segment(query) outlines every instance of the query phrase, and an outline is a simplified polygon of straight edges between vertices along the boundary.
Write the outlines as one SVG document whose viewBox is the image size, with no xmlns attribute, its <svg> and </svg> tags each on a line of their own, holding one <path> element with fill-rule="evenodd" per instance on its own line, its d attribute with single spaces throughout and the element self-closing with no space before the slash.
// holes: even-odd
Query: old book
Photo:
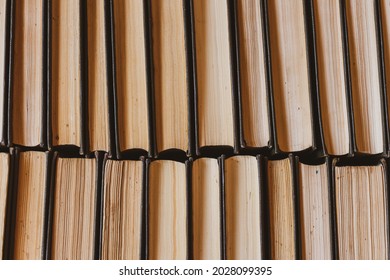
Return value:
<svg viewBox="0 0 390 280">
<path fill-rule="evenodd" d="M 6 80 L 5 74 L 6 76 L 8 66 L 6 64 L 6 60 L 5 60 L 7 41 L 6 43 L 7 25 L 7 0 L 0 0 L 0 59 L 0 145 L 5 144 L 5 137 L 4 133 L 5 129 L 4 129 L 6 109 L 6 100 L 7 92 L 5 80 Z"/>
<path fill-rule="evenodd" d="M 118 127 L 119 147 L 121 151 L 133 149 L 142 149 L 146 151 L 149 149 L 148 118 L 147 80 L 146 67 L 144 9 L 144 1 L 140 0 L 113 0 L 115 31 L 116 79 L 116 96 L 118 108 L 117 116 L 118 120 Z"/>
<path fill-rule="evenodd" d="M 229 28 L 227 0 L 216 0 L 212 1 L 204 0 L 193 1 L 194 9 L 194 17 L 196 60 L 197 93 L 198 135 L 198 144 L 200 147 L 221 145 L 234 147 L 233 105 L 232 76 L 230 53 Z"/>
<path fill-rule="evenodd" d="M 178 149 L 187 152 L 189 149 L 188 92 L 186 52 L 185 40 L 184 9 L 184 1 L 180 0 L 151 0 L 152 19 L 154 80 L 156 120 L 156 133 L 157 147 L 158 151 L 162 151 L 170 149 Z"/>
<path fill-rule="evenodd" d="M 348 0 L 346 3 L 346 8 L 350 62 L 353 109 L 355 132 L 357 151 L 365 153 L 376 154 L 384 152 L 381 92 L 377 36 L 376 23 L 375 0 Z"/>
<path fill-rule="evenodd" d="M 52 146 L 65 145 L 72 145 L 80 147 L 82 142 L 81 129 L 81 93 L 81 51 L 80 42 L 81 38 L 80 34 L 81 28 L 80 10 L 81 0 L 70 0 L 66 1 L 56 0 L 52 0 L 52 19 L 51 23 L 52 31 L 52 40 L 51 44 L 52 56 L 52 85 L 51 89 L 52 127 Z"/>
<path fill-rule="evenodd" d="M 390 0 L 381 0 L 380 3 L 381 18 L 382 22 L 381 22 L 383 38 L 383 46 L 384 51 L 383 53 L 384 57 L 385 71 L 384 76 L 387 86 L 390 80 L 390 53 L 385 50 L 390 50 Z M 390 105 L 389 107 L 390 101 L 390 94 L 388 86 L 386 88 L 387 97 L 386 95 L 387 100 L 388 112 L 388 117 L 390 120 L 390 109 L 389 111 Z"/>
<path fill-rule="evenodd" d="M 104 170 L 104 179 L 103 188 L 104 192 L 103 199 L 103 205 L 102 246 L 101 259 L 112 260 L 141 259 L 141 232 L 143 197 L 143 161 L 124 160 L 124 161 L 107 160 Z"/>
<path fill-rule="evenodd" d="M 308 68 L 307 45 L 305 31 L 305 22 L 304 1 L 300 0 L 292 0 L 288 1 L 278 0 L 270 0 L 268 3 L 268 13 L 270 33 L 270 43 L 272 70 L 272 81 L 275 104 L 276 129 L 279 148 L 283 151 L 300 151 L 312 147 L 312 140 L 313 134 L 311 122 L 310 85 Z"/>
<path fill-rule="evenodd" d="M 331 197 L 329 191 L 329 181 L 332 178 L 328 178 L 328 167 L 327 163 L 316 165 L 309 165 L 300 162 L 298 167 L 299 171 L 299 194 L 300 208 L 301 256 L 302 259 L 318 260 L 328 260 L 332 259 L 331 226 L 331 218 L 330 203 Z"/>
<path fill-rule="evenodd" d="M 238 26 L 240 50 L 239 54 L 240 60 L 240 75 L 243 130 L 245 145 L 251 147 L 263 147 L 268 146 L 270 138 L 269 116 L 268 107 L 267 84 L 264 37 L 265 39 L 262 12 L 262 8 L 259 0 L 240 0 L 237 2 L 238 12 Z"/>
<path fill-rule="evenodd" d="M 318 73 L 319 90 L 321 106 L 321 113 L 325 145 L 327 153 L 334 155 L 344 155 L 350 153 L 350 134 L 348 120 L 347 94 L 346 90 L 345 65 L 342 24 L 342 14 L 340 0 L 333 0 L 327 1 L 315 0 L 313 3 L 314 11 L 317 53 Z"/>
<path fill-rule="evenodd" d="M 47 155 L 43 152 L 20 152 L 19 157 L 17 185 L 16 214 L 13 259 L 40 259 L 44 258 L 45 230 L 46 194 L 47 178 Z"/>
<path fill-rule="evenodd" d="M 157 160 L 151 162 L 149 166 L 148 213 L 148 234 L 148 258 L 164 260 L 171 259 L 186 259 L 188 256 L 187 244 L 188 240 L 187 223 L 187 197 L 186 174 L 186 167 L 184 163 L 167 160 Z"/>
<path fill-rule="evenodd" d="M 387 209 L 388 205 L 386 181 L 386 170 L 384 164 L 380 164 L 375 166 L 335 166 L 335 202 L 338 240 L 338 251 L 340 259 L 353 259 L 357 260 L 380 259 L 388 259 L 388 223 Z"/>
<path fill-rule="evenodd" d="M 94 259 L 96 200 L 96 159 L 76 158 L 59 158 L 56 159 L 56 166 L 53 205 L 52 233 L 50 259 L 65 260 Z"/>
<path fill-rule="evenodd" d="M 45 113 L 43 109 L 43 103 L 45 99 L 43 84 L 43 56 L 44 52 L 43 47 L 43 24 L 44 20 L 43 5 L 43 0 L 22 0 L 15 2 L 15 30 L 13 56 L 13 70 L 12 117 L 12 143 L 26 146 L 37 146 L 43 144 L 47 139 L 42 139 L 43 123 L 43 117 Z"/>
<path fill-rule="evenodd" d="M 269 212 L 271 259 L 296 259 L 295 232 L 294 203 L 294 195 L 292 171 L 290 158 L 289 159 L 277 160 L 268 161 L 268 165 L 267 169 L 268 175 L 268 196 Z"/>
<path fill-rule="evenodd" d="M 6 215 L 6 211 L 8 192 L 9 179 L 10 163 L 10 158 L 9 154 L 5 153 L 0 153 L 0 260 L 3 259 L 3 250 L 5 239 L 5 233 Z"/>
<path fill-rule="evenodd" d="M 219 165 L 217 159 L 209 158 L 199 158 L 194 161 L 192 167 L 192 211 L 193 243 L 193 258 L 196 260 L 202 260 L 221 259 L 221 225 L 221 188 L 219 174 Z"/>
<path fill-rule="evenodd" d="M 259 170 L 258 163 L 255 157 L 251 156 L 234 156 L 225 160 L 225 168 L 224 172 L 225 184 L 226 239 L 226 257 L 231 260 L 250 259 L 261 259 L 262 244 L 261 243 L 261 229 L 260 202 L 260 193 Z"/>
<path fill-rule="evenodd" d="M 108 96 L 107 73 L 107 68 L 106 49 L 105 45 L 106 41 L 105 22 L 105 0 L 87 0 L 88 26 L 88 86 L 89 140 L 89 151 L 110 151 L 110 146 L 109 137 L 110 131 L 108 113 Z"/>
</svg>

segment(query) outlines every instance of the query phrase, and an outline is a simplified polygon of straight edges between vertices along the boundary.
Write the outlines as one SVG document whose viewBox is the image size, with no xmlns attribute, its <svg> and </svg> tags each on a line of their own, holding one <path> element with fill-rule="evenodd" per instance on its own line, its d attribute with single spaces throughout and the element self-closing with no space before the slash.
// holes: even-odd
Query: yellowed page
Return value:
<svg viewBox="0 0 390 280">
<path fill-rule="evenodd" d="M 119 260 L 140 259 L 141 253 L 141 235 L 142 195 L 143 173 L 143 163 L 140 161 L 120 161 L 108 160 L 105 167 L 104 180 L 104 186 L 103 226 L 102 237 L 102 259 L 109 260 Z"/>
<path fill-rule="evenodd" d="M 12 102 L 13 114 L 13 122 L 12 139 L 13 143 L 28 146 L 36 146 L 42 143 L 46 139 L 41 139 L 42 128 L 42 116 L 44 113 L 42 109 L 43 87 L 43 0 L 21 0 L 16 2 L 15 9 L 15 22 L 13 68 L 13 98 Z"/>
<path fill-rule="evenodd" d="M 147 98 L 146 56 L 145 51 L 145 41 L 144 12 L 143 8 L 144 4 L 144 0 L 113 0 L 114 7 L 116 59 L 116 78 L 117 91 L 118 113 L 119 139 L 120 149 L 125 150 L 136 148 L 148 150 L 149 146 L 148 123 Z"/>
</svg>

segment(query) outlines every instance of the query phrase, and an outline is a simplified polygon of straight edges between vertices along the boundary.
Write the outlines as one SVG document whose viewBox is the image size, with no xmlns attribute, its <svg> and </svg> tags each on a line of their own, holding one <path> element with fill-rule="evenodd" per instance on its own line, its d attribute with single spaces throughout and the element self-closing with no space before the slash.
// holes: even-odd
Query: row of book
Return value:
<svg viewBox="0 0 390 280">
<path fill-rule="evenodd" d="M 154 157 L 168 151 L 181 151 L 185 156 L 212 155 L 213 149 L 219 149 L 217 153 L 248 152 L 269 154 L 315 150 L 325 155 L 386 154 L 389 149 L 388 93 L 386 85 L 390 75 L 390 0 L 288 0 L 196 0 L 0 0 L 0 125 L 1 145 L 5 147 L 21 146 L 63 150 L 78 150 L 82 155 L 104 150 L 115 158 L 130 154 Z"/>
<path fill-rule="evenodd" d="M 305 163 L 297 157 L 274 159 L 244 155 L 228 157 L 191 159 L 183 162 L 142 158 L 138 160 L 111 160 L 103 153 L 97 153 L 91 158 L 68 158 L 53 152 L 23 151 L 13 148 L 10 153 L 0 153 L 0 255 L 5 259 L 389 259 L 389 224 L 388 185 L 389 171 L 386 160 L 381 159 L 362 166 L 343 160 L 325 160 L 314 165 Z"/>
</svg>

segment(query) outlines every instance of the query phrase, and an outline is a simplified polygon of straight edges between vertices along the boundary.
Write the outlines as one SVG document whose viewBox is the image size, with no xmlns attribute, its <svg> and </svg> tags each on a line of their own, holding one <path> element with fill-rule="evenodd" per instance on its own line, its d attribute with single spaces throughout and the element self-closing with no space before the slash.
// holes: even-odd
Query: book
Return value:
<svg viewBox="0 0 390 280">
<path fill-rule="evenodd" d="M 192 218 L 193 238 L 192 242 L 193 250 L 193 259 L 198 260 L 214 260 L 222 259 L 221 250 L 222 223 L 221 222 L 222 215 L 221 210 L 221 191 L 220 166 L 217 159 L 211 158 L 200 158 L 193 161 L 191 177 L 192 177 Z"/>
<path fill-rule="evenodd" d="M 346 1 L 346 10 L 348 34 L 349 54 L 350 60 L 349 64 L 350 68 L 352 93 L 354 124 L 357 150 L 362 153 L 377 154 L 384 152 L 383 122 L 382 117 L 383 113 L 381 96 L 382 92 L 381 86 L 380 69 L 378 50 L 376 23 L 376 0 L 356 0 L 354 1 Z"/>
<path fill-rule="evenodd" d="M 331 155 L 345 155 L 350 153 L 350 145 L 351 145 L 348 110 L 346 70 L 345 62 L 343 38 L 343 20 L 340 0 L 335 0 L 327 1 L 315 0 L 313 5 L 315 24 L 318 71 L 319 94 L 321 107 L 320 106 L 323 131 L 326 152 Z"/>
<path fill-rule="evenodd" d="M 108 98 L 109 93 L 108 92 L 106 47 L 105 16 L 105 0 L 87 0 L 88 32 L 88 92 L 89 148 L 90 151 L 110 151 L 110 140 L 109 142 L 110 130 L 108 112 L 109 111 Z"/>
<path fill-rule="evenodd" d="M 45 113 L 43 104 L 46 100 L 44 85 L 43 69 L 44 65 L 43 56 L 44 56 L 43 41 L 44 6 L 42 0 L 23 0 L 15 2 L 15 25 L 13 53 L 12 117 L 12 143 L 26 146 L 36 146 L 41 145 L 47 140 L 42 138 L 43 126 L 43 121 Z"/>
<path fill-rule="evenodd" d="M 294 189 L 291 163 L 291 159 L 287 158 L 282 160 L 272 160 L 268 161 L 267 172 L 268 178 L 267 187 L 269 211 L 269 221 L 270 241 L 271 259 L 281 260 L 288 259 L 296 259 L 296 242 L 294 204 Z"/>
<path fill-rule="evenodd" d="M 40 152 L 28 151 L 28 152 L 19 152 L 17 178 L 16 213 L 16 219 L 14 225 L 14 238 L 13 259 L 19 259 L 24 260 L 28 259 L 33 260 L 42 259 L 46 256 L 44 251 L 46 239 L 45 216 L 46 209 L 47 177 L 47 156 L 45 152 Z"/>
<path fill-rule="evenodd" d="M 10 170 L 10 158 L 9 154 L 5 153 L 0 153 L 0 260 L 4 258 L 3 251 L 5 241 L 6 225 L 6 215 L 8 195 L 9 176 Z"/>
<path fill-rule="evenodd" d="M 8 65 L 6 64 L 7 36 L 7 0 L 0 0 L 0 12 L 1 10 L 0 17 L 0 145 L 5 145 L 5 137 L 4 133 L 6 130 L 4 127 L 6 119 L 7 109 L 6 111 L 7 106 L 6 102 L 8 93 L 8 89 L 6 87 L 6 81 L 7 77 L 6 76 Z"/>
<path fill-rule="evenodd" d="M 158 160 L 150 162 L 149 166 L 148 181 L 149 179 L 148 192 L 148 259 L 157 260 L 188 259 L 188 251 L 187 244 L 188 240 L 187 217 L 187 196 L 186 173 L 186 167 L 184 163 L 168 160 Z"/>
<path fill-rule="evenodd" d="M 275 102 L 275 111 L 277 139 L 280 150 L 287 152 L 300 151 L 310 148 L 313 144 L 312 115 L 310 101 L 310 86 L 307 51 L 307 42 L 305 32 L 305 18 L 304 1 L 298 0 L 282 1 L 284 0 L 270 0 L 268 4 L 269 34 L 271 58 L 273 94 Z"/>
<path fill-rule="evenodd" d="M 115 28 L 114 32 L 115 48 L 115 54 L 116 92 L 119 146 L 120 151 L 135 149 L 149 150 L 150 138 L 148 127 L 148 108 L 147 87 L 148 79 L 146 71 L 147 64 L 146 59 L 145 26 L 144 11 L 144 1 L 140 0 L 114 0 L 112 3 Z"/>
<path fill-rule="evenodd" d="M 225 160 L 224 180 L 225 184 L 225 203 L 226 237 L 226 258 L 230 260 L 255 259 L 262 259 L 262 253 L 261 255 L 263 245 L 261 241 L 262 229 L 261 224 L 260 183 L 259 166 L 255 157 L 251 156 L 233 156 Z"/>
<path fill-rule="evenodd" d="M 216 0 L 212 1 L 202 0 L 193 1 L 195 38 L 196 61 L 197 97 L 196 103 L 197 117 L 198 147 L 213 146 L 234 146 L 234 127 L 233 104 L 232 75 L 230 51 L 228 11 L 228 1 L 224 0 Z"/>
<path fill-rule="evenodd" d="M 107 160 L 104 168 L 103 191 L 103 208 L 102 213 L 103 217 L 102 232 L 102 247 L 101 258 L 105 260 L 118 260 L 141 259 L 141 233 L 143 210 L 143 187 L 144 183 L 143 176 L 143 170 L 144 164 L 142 161 L 128 160 L 119 161 L 113 160 Z"/>
<path fill-rule="evenodd" d="M 383 162 L 374 166 L 335 166 L 335 202 L 338 251 L 339 258 L 343 260 L 358 260 L 381 259 L 388 259 L 389 255 L 388 250 L 388 229 L 389 229 L 387 209 L 388 206 L 386 180 L 386 168 Z"/>
<path fill-rule="evenodd" d="M 263 8 L 260 1 L 252 0 L 237 0 L 238 19 L 240 74 L 242 116 L 244 141 L 245 146 L 252 147 L 264 147 L 269 145 L 270 135 L 270 131 L 268 105 L 268 95 L 266 58 L 265 51 L 263 17 Z"/>
<path fill-rule="evenodd" d="M 299 162 L 298 167 L 299 185 L 298 189 L 299 193 L 298 197 L 299 201 L 300 216 L 301 248 L 301 258 L 309 260 L 328 260 L 332 259 L 332 234 L 331 217 L 332 213 L 330 208 L 331 196 L 329 190 L 329 182 L 332 178 L 328 178 L 328 164 L 326 163 L 315 165 L 311 165 Z"/>
<path fill-rule="evenodd" d="M 96 159 L 80 158 L 66 158 L 58 157 L 55 163 L 56 169 L 55 174 L 52 207 L 52 212 L 50 258 L 56 260 L 87 260 L 94 259 L 95 245 L 95 230 L 97 197 L 96 166 L 97 164 Z"/>
<path fill-rule="evenodd" d="M 156 133 L 157 149 L 159 152 L 171 149 L 178 149 L 188 153 L 189 147 L 189 131 L 188 108 L 189 100 L 187 72 L 184 15 L 184 1 L 180 0 L 153 0 L 151 3 L 153 52 L 155 105 L 156 121 Z"/>
<path fill-rule="evenodd" d="M 56 0 L 52 0 L 51 41 L 51 60 L 52 64 L 51 69 L 51 75 L 52 79 L 51 88 L 51 100 L 52 146 L 71 145 L 81 147 L 83 138 L 81 134 L 81 122 L 82 118 L 81 113 L 81 98 L 82 94 L 81 83 L 81 25 L 80 10 L 81 0 L 70 0 L 66 1 Z"/>
</svg>

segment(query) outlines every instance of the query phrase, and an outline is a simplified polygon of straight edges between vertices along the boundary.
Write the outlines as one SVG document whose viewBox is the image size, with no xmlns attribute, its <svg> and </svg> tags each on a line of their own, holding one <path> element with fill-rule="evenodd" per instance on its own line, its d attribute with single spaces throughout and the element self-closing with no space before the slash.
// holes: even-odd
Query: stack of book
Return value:
<svg viewBox="0 0 390 280">
<path fill-rule="evenodd" d="M 390 92 L 385 81 L 390 81 L 390 0 L 8 0 L 0 0 L 0 259 L 362 259 L 388 259 L 390 255 L 388 190 L 390 143 Z"/>
</svg>

